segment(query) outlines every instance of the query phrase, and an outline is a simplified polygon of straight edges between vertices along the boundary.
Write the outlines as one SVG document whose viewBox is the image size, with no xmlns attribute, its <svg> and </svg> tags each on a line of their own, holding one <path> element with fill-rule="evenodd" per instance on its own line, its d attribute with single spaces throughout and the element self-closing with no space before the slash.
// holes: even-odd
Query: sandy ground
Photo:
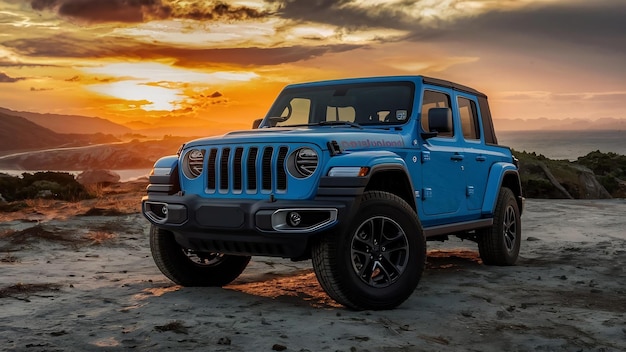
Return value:
<svg viewBox="0 0 626 352">
<path fill-rule="evenodd" d="M 174 285 L 161 275 L 151 259 L 147 237 L 148 223 L 136 211 L 137 205 L 128 205 L 123 214 L 105 216 L 91 210 L 91 216 L 70 216 L 85 211 L 81 206 L 62 203 L 34 204 L 34 209 L 2 218 L 0 225 L 0 351 L 202 350 L 207 351 L 612 351 L 626 351 L 626 200 L 527 200 L 521 258 L 515 267 L 490 267 L 480 264 L 475 243 L 456 240 L 440 243 L 429 242 L 428 267 L 415 293 L 400 308 L 390 311 L 351 311 L 335 304 L 319 287 L 308 261 L 295 263 L 281 259 L 255 257 L 242 276 L 230 286 L 223 288 L 186 288 Z"/>
</svg>

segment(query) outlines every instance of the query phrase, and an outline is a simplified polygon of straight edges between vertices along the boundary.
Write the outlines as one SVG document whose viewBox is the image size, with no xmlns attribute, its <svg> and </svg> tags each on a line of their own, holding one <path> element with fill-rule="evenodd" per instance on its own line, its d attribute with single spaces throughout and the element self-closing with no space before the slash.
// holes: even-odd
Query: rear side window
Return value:
<svg viewBox="0 0 626 352">
<path fill-rule="evenodd" d="M 463 135 L 466 140 L 476 140 L 480 139 L 480 131 L 478 121 L 478 115 L 476 106 L 475 102 L 469 99 L 461 97 L 458 97 L 459 116 L 460 116 Z"/>
<path fill-rule="evenodd" d="M 432 108 L 441 108 L 445 107 L 450 108 L 450 96 L 444 93 L 426 90 L 424 93 L 421 111 L 421 124 L 423 131 L 430 132 L 428 120 L 428 111 Z M 452 137 L 454 134 L 453 130 L 452 132 L 442 133 L 439 134 L 438 137 Z"/>
</svg>

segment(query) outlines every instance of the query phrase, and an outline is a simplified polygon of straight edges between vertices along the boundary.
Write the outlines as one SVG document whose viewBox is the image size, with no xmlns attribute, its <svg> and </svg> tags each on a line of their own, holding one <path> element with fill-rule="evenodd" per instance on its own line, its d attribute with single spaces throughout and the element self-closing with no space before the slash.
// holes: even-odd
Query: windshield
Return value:
<svg viewBox="0 0 626 352">
<path fill-rule="evenodd" d="M 327 125 L 342 122 L 363 125 L 402 124 L 408 121 L 411 114 L 414 92 L 414 85 L 410 82 L 384 82 L 380 83 L 347 84 L 318 87 L 306 87 L 287 89 L 282 92 L 271 109 L 263 123 L 263 127 L 279 127 L 318 124 Z"/>
</svg>

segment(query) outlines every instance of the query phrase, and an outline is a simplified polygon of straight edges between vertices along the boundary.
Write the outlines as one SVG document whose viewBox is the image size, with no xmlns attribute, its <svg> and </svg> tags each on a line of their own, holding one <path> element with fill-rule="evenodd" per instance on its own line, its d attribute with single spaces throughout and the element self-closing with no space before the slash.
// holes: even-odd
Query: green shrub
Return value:
<svg viewBox="0 0 626 352">
<path fill-rule="evenodd" d="M 4 176 L 0 177 L 0 193 L 8 202 L 21 200 L 48 197 L 56 199 L 73 201 L 90 198 L 88 193 L 83 186 L 76 181 L 72 174 L 60 172 L 49 172 L 23 173 L 21 177 Z"/>
</svg>

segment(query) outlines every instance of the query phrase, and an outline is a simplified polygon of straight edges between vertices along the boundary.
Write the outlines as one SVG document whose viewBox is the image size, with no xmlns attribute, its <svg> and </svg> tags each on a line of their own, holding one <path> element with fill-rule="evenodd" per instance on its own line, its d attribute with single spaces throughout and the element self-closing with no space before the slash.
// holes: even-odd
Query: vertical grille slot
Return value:
<svg viewBox="0 0 626 352">
<path fill-rule="evenodd" d="M 229 190 L 229 164 L 230 148 L 224 148 L 221 155 L 220 162 L 220 190 Z"/>
<path fill-rule="evenodd" d="M 258 147 L 252 147 L 249 151 L 246 162 L 247 174 L 247 189 L 250 191 L 257 191 L 257 172 L 256 163 L 258 151 Z"/>
<path fill-rule="evenodd" d="M 272 161 L 273 147 L 267 147 L 263 150 L 262 161 L 262 190 L 271 190 L 273 181 L 272 176 Z"/>
<path fill-rule="evenodd" d="M 287 156 L 288 148 L 284 146 L 279 148 L 278 156 L 277 161 L 276 168 L 277 190 L 286 190 L 287 186 L 287 176 L 284 165 L 286 156 Z"/>
<path fill-rule="evenodd" d="M 210 190 L 215 190 L 216 188 L 216 173 L 217 169 L 216 164 L 217 149 L 214 148 L 210 150 L 208 161 L 207 174 L 207 188 Z"/>
<path fill-rule="evenodd" d="M 242 175 L 243 171 L 242 162 L 243 148 L 238 146 L 235 150 L 233 161 L 233 190 L 240 191 L 242 190 Z"/>
<path fill-rule="evenodd" d="M 249 146 L 235 145 L 211 146 L 206 149 L 206 191 L 211 194 L 215 193 L 239 195 L 243 192 L 251 194 L 274 192 L 283 193 L 287 190 L 290 176 L 286 168 L 287 159 L 291 148 L 285 145 Z"/>
</svg>

